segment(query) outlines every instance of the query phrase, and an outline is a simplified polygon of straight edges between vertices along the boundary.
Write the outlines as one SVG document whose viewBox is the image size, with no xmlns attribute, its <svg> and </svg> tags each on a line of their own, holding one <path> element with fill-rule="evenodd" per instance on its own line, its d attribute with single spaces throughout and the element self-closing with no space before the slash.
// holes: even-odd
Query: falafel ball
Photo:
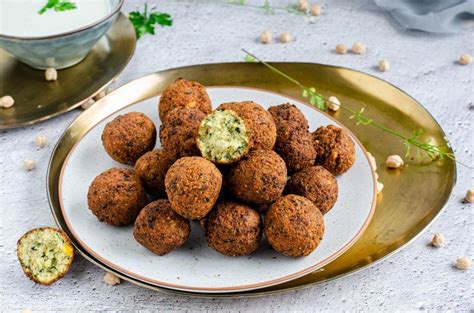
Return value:
<svg viewBox="0 0 474 313">
<path fill-rule="evenodd" d="M 161 199 L 150 203 L 141 210 L 134 224 L 133 235 L 136 241 L 143 246 L 158 255 L 162 256 L 182 246 L 187 240 L 190 234 L 191 229 L 190 222 L 172 210 L 168 200 Z"/>
<path fill-rule="evenodd" d="M 347 171 L 353 164 L 355 160 L 355 149 L 354 142 L 347 133 L 342 129 L 333 125 L 326 126 L 322 126 L 312 133 L 314 146 L 317 153 L 317 157 L 315 163 L 324 167 L 334 175 L 338 175 Z"/>
<path fill-rule="evenodd" d="M 243 102 L 233 102 L 221 104 L 217 109 L 230 109 L 237 113 L 242 118 L 248 122 L 250 132 L 254 142 L 253 149 L 258 150 L 272 150 L 275 144 L 276 138 L 276 127 L 272 115 L 260 105 L 252 101 L 245 101 Z"/>
<path fill-rule="evenodd" d="M 227 180 L 229 187 L 234 195 L 239 199 L 245 202 L 256 204 L 262 204 L 271 203 L 281 196 L 287 181 L 287 169 L 284 161 L 276 152 L 269 150 L 253 150 L 242 160 L 231 169 L 228 175 Z"/>
<path fill-rule="evenodd" d="M 175 152 L 161 148 L 156 149 L 148 152 L 139 158 L 135 164 L 134 170 L 141 180 L 147 192 L 152 195 L 159 197 L 166 197 L 165 186 L 164 182 L 166 173 L 171 166 L 177 159 Z"/>
<path fill-rule="evenodd" d="M 309 200 L 304 197 L 290 194 L 283 197 L 277 200 L 266 213 L 264 228 L 265 235 L 269 243 L 275 251 L 291 257 L 297 257 L 306 256 L 316 249 L 322 239 L 324 232 L 324 223 L 323 216 L 317 207 Z"/>
<path fill-rule="evenodd" d="M 216 209 L 212 211 L 206 219 L 203 226 L 205 232 L 205 236 L 209 246 L 215 250 L 227 256 L 239 256 L 248 255 L 255 251 L 258 247 L 262 237 L 262 225 L 260 215 L 253 209 L 245 205 L 234 202 L 223 202 L 218 205 Z"/>
<path fill-rule="evenodd" d="M 253 139 L 249 130 L 250 128 L 248 122 L 241 118 L 233 110 L 225 109 L 219 109 L 208 115 L 203 119 L 199 128 L 197 143 L 199 149 L 203 157 L 217 164 L 230 164 L 236 162 L 246 155 L 253 146 Z"/>
<path fill-rule="evenodd" d="M 284 159 L 290 173 L 297 172 L 307 167 L 314 165 L 316 157 L 316 151 L 313 144 L 312 136 L 308 129 L 308 123 L 302 112 L 294 105 L 286 103 L 276 106 L 270 107 L 269 112 L 274 118 L 277 129 L 277 138 L 275 146 L 275 150 Z"/>
<path fill-rule="evenodd" d="M 147 196 L 139 178 L 132 169 L 112 168 L 103 172 L 94 179 L 89 188 L 88 193 L 88 205 L 93 214 L 102 222 L 115 226 L 123 226 L 133 222 L 141 210 L 148 202 Z"/>
<path fill-rule="evenodd" d="M 201 122 L 206 115 L 202 111 L 195 109 L 177 108 L 168 113 L 160 128 L 160 138 L 162 146 L 166 149 L 172 151 L 176 151 L 176 153 L 179 157 L 200 155 L 200 153 L 196 143 L 199 127 Z"/>
<path fill-rule="evenodd" d="M 165 186 L 167 195 L 173 210 L 183 217 L 190 219 L 200 219 L 206 216 L 213 207 L 219 196 L 222 185 L 222 175 L 215 165 L 211 162 L 201 157 L 183 157 L 175 162 L 168 171 L 165 178 Z"/>
<path fill-rule="evenodd" d="M 179 78 L 163 90 L 159 103 L 159 116 L 161 121 L 164 121 L 168 113 L 172 111 L 175 108 L 180 108 L 197 109 L 207 114 L 212 113 L 212 107 L 210 99 L 204 86 L 197 82 L 192 81 Z"/>
<path fill-rule="evenodd" d="M 156 138 L 157 132 L 154 124 L 145 114 L 137 112 L 131 112 L 124 115 L 119 115 L 106 125 L 102 134 L 102 142 L 105 149 L 111 158 L 118 162 L 125 164 L 134 165 L 137 159 L 148 151 L 152 150 L 156 143 Z"/>
<path fill-rule="evenodd" d="M 338 196 L 338 185 L 335 176 L 321 166 L 312 166 L 306 168 L 290 177 L 285 190 L 286 193 L 300 195 L 312 201 L 321 212 L 322 214 L 326 214 L 335 204 Z"/>
</svg>

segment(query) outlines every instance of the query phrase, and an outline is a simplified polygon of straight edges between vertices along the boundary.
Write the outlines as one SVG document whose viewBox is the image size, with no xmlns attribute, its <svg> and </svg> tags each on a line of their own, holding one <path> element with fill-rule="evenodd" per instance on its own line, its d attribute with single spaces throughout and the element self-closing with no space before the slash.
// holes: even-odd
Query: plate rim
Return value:
<svg viewBox="0 0 474 313">
<path fill-rule="evenodd" d="M 98 121 L 80 136 L 68 152 L 61 167 L 58 186 L 58 198 L 60 205 L 60 209 L 64 220 L 71 233 L 81 246 L 91 255 L 106 265 L 116 270 L 141 281 L 151 284 L 158 287 L 187 292 L 206 293 L 223 293 L 227 292 L 232 293 L 249 291 L 273 286 L 293 280 L 315 271 L 321 268 L 334 260 L 345 252 L 356 243 L 367 229 L 374 216 L 377 203 L 377 190 L 375 171 L 365 148 L 355 134 L 343 124 L 326 112 L 319 110 L 308 104 L 294 97 L 277 92 L 255 87 L 241 86 L 226 86 L 222 85 L 216 86 L 209 85 L 205 88 L 215 88 L 219 89 L 232 88 L 236 88 L 245 89 L 277 95 L 295 102 L 299 105 L 303 105 L 316 112 L 316 114 L 321 114 L 331 120 L 331 122 L 344 129 L 351 137 L 361 150 L 369 167 L 372 180 L 372 197 L 370 210 L 362 225 L 357 232 L 346 244 L 339 248 L 329 256 L 314 264 L 299 271 L 274 279 L 252 284 L 241 285 L 229 287 L 197 287 L 181 285 L 153 279 L 134 273 L 115 264 L 101 256 L 82 240 L 77 234 L 67 217 L 62 197 L 62 185 L 65 168 L 68 161 L 80 142 L 84 139 L 86 135 L 106 119 L 128 107 L 155 97 L 159 97 L 161 93 L 155 95 L 137 102 L 118 107 L 112 112 Z"/>
<path fill-rule="evenodd" d="M 135 53 L 137 41 L 136 35 L 133 30 L 132 48 L 127 58 L 119 68 L 117 72 L 104 84 L 93 93 L 88 96 L 82 100 L 71 105 L 61 110 L 59 110 L 51 114 L 33 119 L 31 120 L 13 124 L 0 124 L 0 130 L 5 130 L 18 128 L 33 125 L 51 119 L 60 115 L 68 112 L 80 106 L 99 93 L 104 90 L 113 82 L 120 76 L 130 62 L 131 59 Z M 128 21 L 129 27 L 133 28 L 128 18 L 126 12 L 120 11 L 117 16 L 116 21 L 111 25 L 111 30 L 119 20 L 119 19 L 124 18 Z M 82 61 L 75 65 L 79 67 Z M 110 29 L 104 35 L 106 37 Z M 72 123 L 67 126 L 69 127 Z M 74 119 L 72 122 L 76 121 Z"/>
<path fill-rule="evenodd" d="M 169 289 L 152 285 L 136 280 L 105 265 L 92 257 L 86 252 L 76 247 L 77 252 L 81 254 L 84 258 L 102 269 L 113 273 L 119 277 L 138 286 L 168 294 L 177 295 L 184 295 L 193 298 L 206 298 L 210 299 L 221 298 L 254 298 L 310 288 L 320 284 L 351 275 L 358 272 L 369 268 L 385 260 L 391 256 L 401 251 L 418 239 L 434 222 L 446 208 L 448 202 L 453 193 L 457 180 L 457 166 L 456 162 L 452 162 L 452 179 L 445 199 L 439 206 L 432 218 L 427 224 L 408 240 L 391 251 L 376 259 L 357 268 L 347 270 L 343 273 L 319 280 L 306 283 L 297 286 L 283 287 L 278 289 L 262 290 L 258 290 L 236 293 L 227 293 L 217 294 L 188 292 Z M 72 120 L 68 125 L 56 143 L 49 159 L 47 174 L 45 178 L 46 183 L 45 187 L 48 199 L 50 211 L 57 226 L 67 232 L 59 214 L 56 214 L 57 204 L 55 201 L 54 187 L 57 183 L 57 177 L 53 175 L 56 171 L 56 163 L 61 160 L 61 155 L 59 149 L 69 131 L 74 127 L 79 116 Z M 373 74 L 350 68 L 336 65 L 312 62 L 295 62 L 282 61 L 278 62 L 270 62 L 274 65 L 321 66 L 359 75 L 364 75 L 384 83 L 413 101 L 432 121 L 436 126 L 441 134 L 446 138 L 446 133 L 438 121 L 424 105 L 411 95 L 390 82 Z M 210 66 L 226 66 L 248 64 L 248 62 L 219 62 L 188 65 L 151 72 L 147 74 L 125 83 L 119 88 L 124 87 L 132 83 L 137 80 L 142 80 L 153 79 L 154 76 L 163 75 L 168 72 Z M 60 158 L 57 162 L 54 158 Z"/>
</svg>

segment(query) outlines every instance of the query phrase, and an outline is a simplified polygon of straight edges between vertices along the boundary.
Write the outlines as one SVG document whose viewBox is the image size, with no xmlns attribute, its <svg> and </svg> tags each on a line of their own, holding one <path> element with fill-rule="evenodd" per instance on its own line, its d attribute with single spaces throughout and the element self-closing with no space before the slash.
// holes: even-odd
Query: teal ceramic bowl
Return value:
<svg viewBox="0 0 474 313">
<path fill-rule="evenodd" d="M 124 0 L 109 0 L 111 5 L 112 10 L 105 16 L 96 22 L 74 30 L 62 33 L 47 36 L 35 37 L 24 37 L 4 35 L 0 34 L 0 47 L 8 52 L 24 63 L 34 68 L 41 69 L 52 67 L 59 69 L 67 68 L 76 64 L 83 60 L 101 37 L 106 33 L 113 23 L 118 15 L 123 4 Z"/>
</svg>

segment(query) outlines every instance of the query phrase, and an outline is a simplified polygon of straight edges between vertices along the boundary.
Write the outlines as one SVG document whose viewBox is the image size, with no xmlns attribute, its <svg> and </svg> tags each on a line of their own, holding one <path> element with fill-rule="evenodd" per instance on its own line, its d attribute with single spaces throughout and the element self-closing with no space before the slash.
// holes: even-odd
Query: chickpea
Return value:
<svg viewBox="0 0 474 313">
<path fill-rule="evenodd" d="M 272 40 L 272 35 L 270 31 L 266 30 L 261 33 L 260 38 L 261 43 L 267 44 L 271 42 Z"/>
<path fill-rule="evenodd" d="M 23 166 L 24 164 L 24 168 L 26 171 L 30 171 L 34 169 L 35 169 L 36 165 L 36 162 L 34 160 L 26 159 L 28 160 L 24 160 Z"/>
<path fill-rule="evenodd" d="M 432 246 L 439 248 L 444 246 L 445 244 L 445 238 L 443 234 L 439 233 L 435 233 L 433 237 L 431 242 Z"/>
<path fill-rule="evenodd" d="M 352 52 L 355 54 L 361 55 L 365 53 L 366 51 L 366 46 L 361 42 L 356 42 L 352 47 Z"/>
<path fill-rule="evenodd" d="M 387 158 L 386 163 L 387 167 L 393 169 L 399 168 L 404 165 L 404 162 L 402 158 L 398 155 L 392 155 Z"/>
<path fill-rule="evenodd" d="M 321 15 L 321 6 L 317 4 L 315 4 L 311 6 L 310 13 L 313 16 L 317 16 Z"/>
<path fill-rule="evenodd" d="M 11 96 L 7 95 L 0 98 L 0 107 L 5 108 L 9 108 L 13 106 L 15 102 L 14 100 Z"/>
<path fill-rule="evenodd" d="M 90 108 L 95 102 L 95 100 L 91 98 L 89 99 L 81 105 L 81 108 L 84 110 L 86 110 Z"/>
<path fill-rule="evenodd" d="M 465 199 L 467 202 L 472 203 L 474 202 L 474 189 L 471 189 L 467 190 L 466 194 Z"/>
<path fill-rule="evenodd" d="M 377 182 L 376 186 L 377 192 L 377 194 L 381 193 L 384 187 L 384 184 L 378 181 Z"/>
<path fill-rule="evenodd" d="M 334 111 L 338 111 L 340 108 L 340 102 L 338 98 L 334 96 L 330 96 L 328 100 L 329 100 L 327 105 L 329 110 Z"/>
<path fill-rule="evenodd" d="M 471 259 L 467 257 L 461 257 L 456 260 L 456 267 L 461 270 L 467 270 L 471 267 L 472 263 Z"/>
<path fill-rule="evenodd" d="M 378 67 L 380 71 L 385 72 L 390 70 L 390 64 L 387 59 L 381 59 L 379 62 Z"/>
<path fill-rule="evenodd" d="M 297 6 L 297 10 L 300 11 L 307 11 L 308 7 L 308 3 L 307 0 L 299 0 Z"/>
<path fill-rule="evenodd" d="M 121 282 L 120 278 L 115 275 L 111 273 L 108 272 L 104 275 L 103 280 L 107 285 L 113 286 L 121 283 Z"/>
<path fill-rule="evenodd" d="M 283 32 L 280 36 L 280 42 L 285 43 L 286 43 L 290 42 L 292 38 L 290 33 L 288 32 Z"/>
<path fill-rule="evenodd" d="M 337 44 L 335 50 L 337 54 L 341 54 L 342 55 L 347 54 L 348 50 L 347 46 L 343 44 Z"/>
<path fill-rule="evenodd" d="M 468 54 L 461 54 L 459 58 L 458 63 L 461 65 L 468 65 L 472 63 L 472 56 Z"/>
<path fill-rule="evenodd" d="M 56 81 L 58 76 L 58 74 L 55 68 L 50 67 L 45 70 L 45 79 L 48 81 Z"/>
<path fill-rule="evenodd" d="M 45 147 L 47 145 L 48 141 L 47 137 L 42 135 L 40 135 L 35 138 L 36 147 L 40 149 Z"/>
</svg>

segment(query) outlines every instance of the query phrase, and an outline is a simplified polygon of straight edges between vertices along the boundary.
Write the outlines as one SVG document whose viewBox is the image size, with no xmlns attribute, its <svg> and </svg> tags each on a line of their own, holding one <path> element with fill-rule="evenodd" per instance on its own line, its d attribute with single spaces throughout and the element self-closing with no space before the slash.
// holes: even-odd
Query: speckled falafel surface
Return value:
<svg viewBox="0 0 474 313">
<path fill-rule="evenodd" d="M 275 202 L 267 212 L 264 221 L 264 233 L 270 245 L 278 252 L 291 257 L 297 257 L 306 256 L 316 249 L 322 239 L 325 229 L 323 216 L 317 207 L 309 200 L 304 197 L 296 195 L 286 195 Z"/>
<path fill-rule="evenodd" d="M 134 224 L 133 236 L 138 243 L 160 256 L 164 255 L 182 246 L 188 239 L 191 229 L 190 222 L 186 219 L 179 215 L 171 209 L 171 205 L 168 200 L 161 199 L 150 203 L 141 210 Z"/>
<path fill-rule="evenodd" d="M 180 215 L 189 219 L 200 219 L 207 215 L 218 199 L 222 185 L 222 175 L 215 165 L 211 162 L 201 157 L 183 157 L 175 162 L 168 171 L 165 178 L 165 187 L 172 209 Z"/>
<path fill-rule="evenodd" d="M 137 159 L 148 151 L 152 150 L 156 143 L 156 138 L 157 134 L 155 126 L 151 120 L 145 114 L 137 112 L 132 112 L 118 116 L 106 125 L 102 134 L 102 142 L 105 149 L 111 158 L 118 162 L 125 164 L 134 165 Z"/>
<path fill-rule="evenodd" d="M 201 152 L 202 156 L 209 160 L 218 164 L 229 164 L 239 160 L 248 153 L 249 149 L 254 145 L 249 131 L 248 124 L 233 111 L 228 109 L 215 110 L 215 111 L 207 116 L 203 119 L 199 128 L 197 143 L 198 147 Z"/>
<path fill-rule="evenodd" d="M 254 210 L 248 206 L 234 202 L 223 202 L 218 205 L 201 224 L 203 228 L 208 245 L 215 250 L 225 255 L 232 256 L 239 256 L 248 255 L 255 251 L 258 247 L 262 237 L 262 227 L 260 215 Z"/>
<path fill-rule="evenodd" d="M 166 118 L 167 114 L 175 108 L 197 109 L 207 114 L 211 113 L 212 107 L 210 99 L 204 86 L 197 82 L 196 82 L 180 78 L 174 82 L 163 90 L 159 103 L 159 116 L 162 122 Z"/>
<path fill-rule="evenodd" d="M 102 222 L 115 226 L 123 226 L 133 222 L 143 207 L 149 202 L 139 177 L 135 173 L 132 169 L 112 168 L 103 172 L 94 179 L 89 188 L 87 197 L 89 208 L 96 217 Z"/>
</svg>

